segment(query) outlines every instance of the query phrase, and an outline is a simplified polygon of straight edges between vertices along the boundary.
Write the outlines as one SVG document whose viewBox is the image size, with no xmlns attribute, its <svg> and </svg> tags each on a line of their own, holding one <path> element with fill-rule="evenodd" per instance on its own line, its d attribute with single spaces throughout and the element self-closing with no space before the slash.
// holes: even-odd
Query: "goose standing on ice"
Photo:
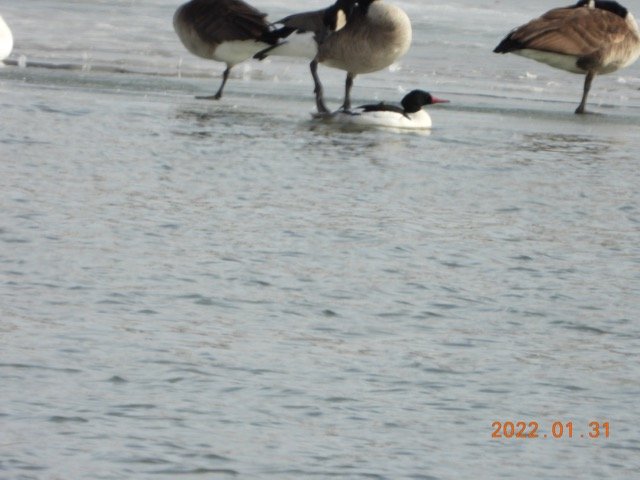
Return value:
<svg viewBox="0 0 640 480">
<path fill-rule="evenodd" d="M 440 99 L 422 90 L 413 90 L 402 98 L 401 106 L 382 103 L 359 106 L 351 112 L 342 110 L 335 113 L 329 118 L 341 124 L 368 127 L 389 127 L 403 129 L 429 129 L 433 125 L 430 116 L 423 108 L 423 106 L 440 103 L 448 103 L 448 100 Z"/>
<path fill-rule="evenodd" d="M 8 26 L 0 15 L 0 62 L 9 56 L 13 48 L 13 38 L 12 33 Z"/>
<path fill-rule="evenodd" d="M 575 5 L 551 10 L 540 17 L 511 31 L 494 50 L 495 54 L 511 52 L 573 73 L 586 74 L 584 85 L 582 100 L 575 113 L 579 114 L 584 113 L 588 94 L 595 75 L 611 73 L 621 68 L 631 65 L 640 55 L 640 32 L 633 16 L 627 9 L 614 1 L 582 0 Z"/>
<path fill-rule="evenodd" d="M 356 75 L 378 71 L 391 65 L 406 53 L 411 45 L 412 35 L 411 23 L 406 13 L 398 7 L 386 3 L 382 0 L 339 0 L 332 6 L 327 9 L 291 15 L 277 22 L 284 26 L 272 32 L 281 38 L 279 43 L 258 53 L 255 57 L 261 59 L 270 55 L 299 56 L 311 59 L 310 67 L 314 83 L 314 90 L 318 113 L 330 113 L 324 102 L 322 85 L 317 74 L 318 63 L 346 71 L 345 94 L 342 109 L 347 110 L 351 109 L 350 92 Z"/>
<path fill-rule="evenodd" d="M 196 98 L 211 99 L 220 99 L 231 69 L 235 65 L 251 57 L 257 52 L 273 44 L 276 40 L 269 41 L 267 35 L 270 29 L 265 19 L 266 15 L 241 0 L 192 0 L 177 9 L 173 19 L 174 28 L 183 45 L 193 54 L 203 58 L 224 62 L 226 65 L 221 86 L 214 96 Z"/>
</svg>

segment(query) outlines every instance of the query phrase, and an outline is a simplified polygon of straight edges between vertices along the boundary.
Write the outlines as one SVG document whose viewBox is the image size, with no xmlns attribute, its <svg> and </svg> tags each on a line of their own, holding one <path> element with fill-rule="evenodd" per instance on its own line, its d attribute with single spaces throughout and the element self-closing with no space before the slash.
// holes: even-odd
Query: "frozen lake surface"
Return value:
<svg viewBox="0 0 640 480">
<path fill-rule="evenodd" d="M 556 2 L 397 1 L 412 16 L 415 43 L 407 56 L 391 69 L 356 78 L 353 104 L 396 100 L 417 87 L 453 102 L 429 109 L 435 125 L 431 133 L 347 132 L 312 122 L 312 85 L 306 62 L 278 59 L 237 65 L 221 102 L 195 100 L 217 90 L 224 65 L 192 57 L 179 42 L 170 25 L 177 0 L 101 1 L 7 0 L 0 7 L 16 41 L 10 64 L 0 70 L 0 479 L 270 478 L 493 479 L 631 479 L 640 470 L 640 187 L 640 64 L 595 80 L 588 107 L 597 114 L 575 117 L 584 79 L 514 56 L 493 55 L 492 49 L 510 29 L 554 6 Z M 540 438 L 492 439 L 493 421 L 538 421 Z M 253 1 L 274 19 L 301 9 L 321 8 L 327 2 Z M 336 108 L 342 98 L 344 73 L 320 67 L 328 100 Z M 552 439 L 551 424 L 573 422 L 573 438 Z M 592 421 L 610 424 L 610 438 L 588 439 Z M 640 13 L 640 1 L 626 4 Z"/>
</svg>

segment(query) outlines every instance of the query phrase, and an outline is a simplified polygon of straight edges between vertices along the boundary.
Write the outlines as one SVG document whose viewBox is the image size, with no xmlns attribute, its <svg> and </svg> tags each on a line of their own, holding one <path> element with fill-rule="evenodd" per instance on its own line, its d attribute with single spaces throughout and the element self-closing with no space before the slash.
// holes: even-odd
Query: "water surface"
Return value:
<svg viewBox="0 0 640 480">
<path fill-rule="evenodd" d="M 193 97 L 214 93 L 224 66 L 189 56 L 171 29 L 171 17 L 178 1 L 5 1 L 1 8 L 17 39 L 11 65 L 0 69 L 0 478 L 71 478 L 372 478 L 399 479 L 632 478 L 640 468 L 637 426 L 639 403 L 640 174 L 640 79 L 637 66 L 596 79 L 589 102 L 594 115 L 575 117 L 582 79 L 517 57 L 490 53 L 508 30 L 556 4 L 548 0 L 522 6 L 519 2 L 398 2 L 413 17 L 415 45 L 393 69 L 356 78 L 353 102 L 396 101 L 412 88 L 423 88 L 453 103 L 431 109 L 435 129 L 429 134 L 383 131 L 346 132 L 312 122 L 313 97 L 306 63 L 279 59 L 236 66 L 222 102 L 204 102 Z M 492 421 L 539 421 L 540 439 L 491 439 Z M 321 68 L 329 103 L 339 105 L 343 73 Z M 298 9 L 288 1 L 254 3 L 276 19 Z M 552 422 L 574 422 L 574 438 L 551 439 Z M 588 439 L 590 421 L 610 422 L 610 438 Z"/>
</svg>

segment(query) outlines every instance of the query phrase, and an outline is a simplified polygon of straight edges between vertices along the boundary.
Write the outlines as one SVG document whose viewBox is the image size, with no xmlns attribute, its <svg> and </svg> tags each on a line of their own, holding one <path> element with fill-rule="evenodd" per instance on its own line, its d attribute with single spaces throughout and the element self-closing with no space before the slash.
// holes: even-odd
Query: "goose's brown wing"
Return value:
<svg viewBox="0 0 640 480">
<path fill-rule="evenodd" d="M 257 39 L 268 30 L 268 25 L 265 19 L 266 15 L 241 0 L 193 0 L 184 6 L 181 15 L 184 21 L 191 24 L 202 40 L 212 43 L 220 43 L 224 41 Z"/>
</svg>

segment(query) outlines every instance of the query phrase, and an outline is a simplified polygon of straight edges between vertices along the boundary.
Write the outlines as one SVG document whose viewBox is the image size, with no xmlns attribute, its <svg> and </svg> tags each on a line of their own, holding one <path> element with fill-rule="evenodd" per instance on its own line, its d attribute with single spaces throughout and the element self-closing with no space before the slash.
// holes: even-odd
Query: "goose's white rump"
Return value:
<svg viewBox="0 0 640 480">
<path fill-rule="evenodd" d="M 0 18 L 0 61 L 1 61 L 8 57 L 12 51 L 13 47 L 13 36 L 11 31 L 8 26 L 5 22 L 1 15 Z"/>
</svg>

